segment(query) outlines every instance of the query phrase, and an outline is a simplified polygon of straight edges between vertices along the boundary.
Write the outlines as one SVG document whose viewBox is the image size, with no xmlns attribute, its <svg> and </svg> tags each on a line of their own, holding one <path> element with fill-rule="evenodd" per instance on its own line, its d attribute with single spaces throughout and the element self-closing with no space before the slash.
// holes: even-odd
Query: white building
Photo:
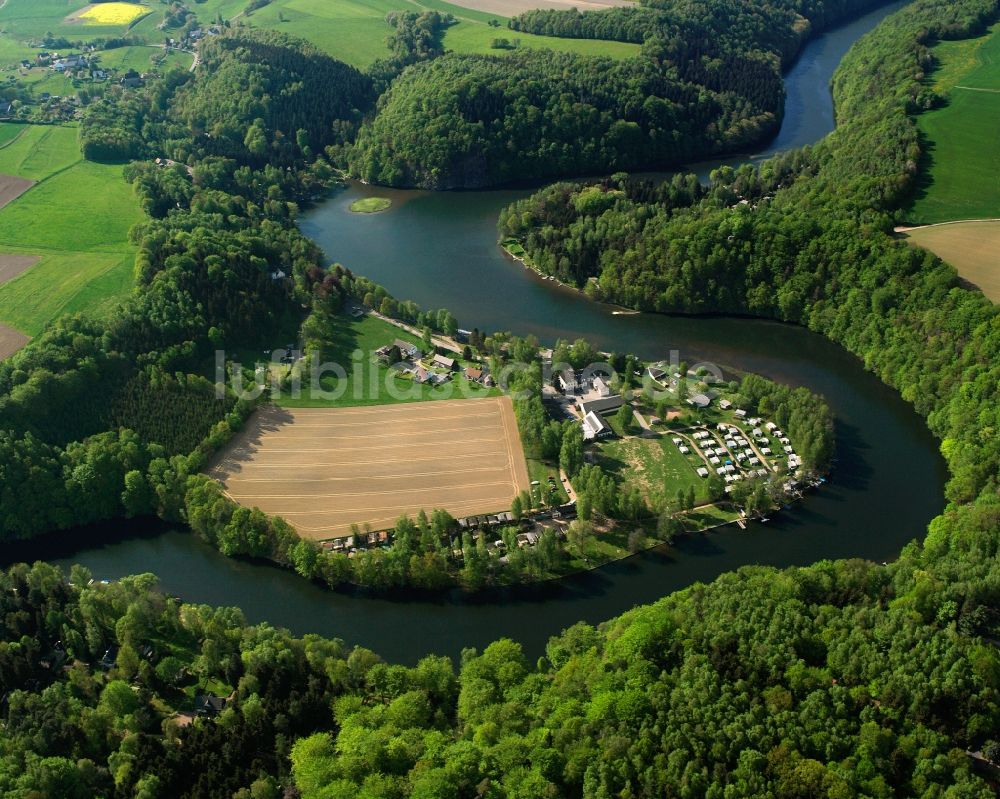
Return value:
<svg viewBox="0 0 1000 799">
<path fill-rule="evenodd" d="M 608 424 L 595 412 L 591 411 L 585 417 L 582 424 L 584 440 L 593 440 L 605 437 L 611 434 L 612 431 Z"/>
</svg>

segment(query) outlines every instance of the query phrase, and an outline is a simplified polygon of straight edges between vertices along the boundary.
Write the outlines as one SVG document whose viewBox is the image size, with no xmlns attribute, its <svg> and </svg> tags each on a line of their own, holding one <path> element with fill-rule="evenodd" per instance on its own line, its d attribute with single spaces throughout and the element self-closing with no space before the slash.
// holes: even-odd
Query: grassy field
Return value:
<svg viewBox="0 0 1000 799">
<path fill-rule="evenodd" d="M 543 462 L 535 459 L 528 459 L 527 463 L 530 478 L 532 482 L 536 481 L 540 484 L 531 488 L 532 501 L 539 507 L 544 505 L 565 504 L 569 499 L 561 480 L 558 467 Z M 550 476 L 554 481 L 555 491 L 551 490 Z"/>
<path fill-rule="evenodd" d="M 339 315 L 334 321 L 334 328 L 324 332 L 330 344 L 324 355 L 329 362 L 340 364 L 347 373 L 343 379 L 330 374 L 322 376 L 319 382 L 323 391 L 338 392 L 339 396 L 335 399 L 310 396 L 308 381 L 303 385 L 301 398 L 294 398 L 284 391 L 277 401 L 283 408 L 350 407 L 498 396 L 500 392 L 496 389 L 488 389 L 468 381 L 461 373 L 455 374 L 451 381 L 439 386 L 414 383 L 412 379 L 391 376 L 387 367 L 378 362 L 372 353 L 397 338 L 421 346 L 420 339 L 376 317 L 367 316 L 359 320 Z"/>
<path fill-rule="evenodd" d="M 707 501 L 707 481 L 696 474 L 695 468 L 703 464 L 693 452 L 686 456 L 680 453 L 667 435 L 656 439 L 634 438 L 608 440 L 599 444 L 600 463 L 603 468 L 619 476 L 628 487 L 638 487 L 652 508 L 659 508 L 675 501 L 679 489 L 687 494 L 691 487 L 695 488 L 697 502 Z"/>
<path fill-rule="evenodd" d="M 131 287 L 134 250 L 126 241 L 129 228 L 143 217 L 130 188 L 122 178 L 122 167 L 85 162 L 80 155 L 75 127 L 1 125 L 0 141 L 7 138 L 7 144 L 0 149 L 0 173 L 36 180 L 38 184 L 0 211 L 0 253 L 41 256 L 41 261 L 16 278 L 0 286 L 0 321 L 30 335 L 36 335 L 52 318 L 61 313 L 98 309 L 127 293 Z M 6 128 L 18 127 L 13 139 Z"/>
<path fill-rule="evenodd" d="M 961 277 L 979 288 L 995 303 L 1000 302 L 1000 221 L 980 221 L 931 226 L 912 230 L 905 234 L 908 241 L 931 251 L 955 267 Z"/>
<path fill-rule="evenodd" d="M 912 224 L 925 224 L 954 220 L 1000 217 L 1000 182 L 995 178 L 1000 170 L 1000 149 L 997 145 L 997 121 L 1000 117 L 1000 26 L 994 26 L 988 35 L 972 40 L 942 43 L 933 49 L 941 66 L 929 77 L 935 89 L 948 97 L 947 106 L 916 117 L 918 126 L 926 141 L 929 152 L 922 176 L 922 184 L 905 218 Z"/>
<path fill-rule="evenodd" d="M 275 29 L 307 39 L 335 57 L 359 67 L 366 67 L 378 58 L 389 54 L 385 41 L 390 30 L 385 21 L 386 13 L 396 10 L 427 9 L 453 14 L 459 21 L 446 32 L 444 43 L 447 48 L 461 53 L 504 53 L 489 46 L 494 38 L 519 38 L 521 47 L 540 47 L 588 54 L 626 57 L 639 54 L 639 45 L 604 41 L 564 39 L 516 33 L 507 29 L 505 17 L 455 6 L 439 0 L 276 0 L 245 19 L 251 24 Z M 490 27 L 490 20 L 499 21 L 502 27 Z"/>
</svg>

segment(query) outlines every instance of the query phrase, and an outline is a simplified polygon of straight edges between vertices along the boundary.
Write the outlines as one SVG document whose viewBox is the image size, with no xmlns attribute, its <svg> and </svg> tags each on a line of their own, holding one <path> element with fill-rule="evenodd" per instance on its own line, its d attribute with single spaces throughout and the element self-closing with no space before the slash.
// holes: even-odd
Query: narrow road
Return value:
<svg viewBox="0 0 1000 799">
<path fill-rule="evenodd" d="M 367 312 L 373 316 L 418 337 L 422 337 L 423 331 L 401 321 L 391 318 L 373 310 Z M 456 342 L 449 338 L 432 335 L 431 342 L 435 346 L 460 355 L 463 353 L 463 348 Z"/>
</svg>

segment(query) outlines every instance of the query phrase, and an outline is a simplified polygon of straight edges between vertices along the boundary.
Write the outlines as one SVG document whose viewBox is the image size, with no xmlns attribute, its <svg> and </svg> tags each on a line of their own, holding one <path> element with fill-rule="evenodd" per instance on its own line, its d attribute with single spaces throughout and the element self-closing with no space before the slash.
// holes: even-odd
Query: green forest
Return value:
<svg viewBox="0 0 1000 799">
<path fill-rule="evenodd" d="M 221 799 L 455 797 L 938 797 L 987 799 L 995 794 L 983 774 L 1000 763 L 999 441 L 1000 316 L 981 293 L 963 288 L 947 264 L 890 238 L 891 229 L 915 188 L 922 147 L 914 117 L 938 101 L 925 79 L 935 41 L 978 35 L 999 15 L 997 0 L 917 0 L 853 47 L 833 81 L 840 127 L 826 141 L 751 169 L 720 170 L 705 189 L 690 175 L 658 187 L 620 175 L 591 184 L 556 184 L 503 213 L 500 235 L 521 241 L 534 263 L 608 300 L 647 310 L 740 312 L 802 324 L 844 345 L 926 417 L 951 470 L 945 511 L 890 564 L 845 560 L 783 570 L 749 566 L 594 626 L 580 622 L 554 638 L 534 663 L 511 640 L 464 652 L 459 663 L 432 656 L 411 667 L 384 663 L 376 653 L 312 636 L 297 640 L 266 625 L 250 626 L 236 610 L 192 606 L 159 592 L 150 574 L 103 585 L 80 567 L 65 575 L 44 564 L 14 566 L 0 577 L 4 630 L 0 646 L 0 793 L 10 797 L 217 797 Z M 144 91 L 110 98 L 85 113 L 80 138 L 93 157 L 128 158 L 151 144 L 180 166 L 131 165 L 126 171 L 150 217 L 131 233 L 138 250 L 135 294 L 104 318 L 63 317 L 0 367 L 0 539 L 7 541 L 91 521 L 148 514 L 187 524 L 227 553 L 264 554 L 315 578 L 319 555 L 278 521 L 232 506 L 200 471 L 252 409 L 232 395 L 218 400 L 203 376 L 213 349 L 248 347 L 282 324 L 290 306 L 322 316 L 348 295 L 376 299 L 402 318 L 437 319 L 344 269 L 326 270 L 322 254 L 294 225 L 300 204 L 331 186 L 338 163 L 358 155 L 351 141 L 375 142 L 362 110 L 378 81 L 403 69 L 388 96 L 418 75 L 449 74 L 449 55 L 427 59 L 411 52 L 368 77 L 284 36 L 237 30 L 208 49 L 215 73 L 252 75 L 244 103 L 226 96 L 226 83 L 174 72 Z M 565 448 L 528 393 L 518 414 L 522 431 L 541 447 Z M 741 389 L 760 402 L 771 389 L 751 381 Z M 329 115 L 303 112 L 314 103 L 330 103 Z M 791 415 L 800 401 L 778 393 Z"/>
<path fill-rule="evenodd" d="M 351 174 L 370 182 L 437 189 L 468 188 L 510 182 L 528 174 L 537 178 L 667 167 L 751 146 L 778 131 L 783 107 L 782 66 L 792 60 L 809 34 L 874 3 L 860 0 L 831 4 L 715 1 L 697 4 L 648 2 L 641 6 L 581 13 L 575 11 L 531 11 L 510 21 L 514 30 L 562 37 L 618 40 L 642 44 L 641 56 L 620 60 L 532 49 L 502 57 L 449 54 L 407 69 L 380 99 L 374 115 L 363 124 L 349 159 Z"/>
</svg>

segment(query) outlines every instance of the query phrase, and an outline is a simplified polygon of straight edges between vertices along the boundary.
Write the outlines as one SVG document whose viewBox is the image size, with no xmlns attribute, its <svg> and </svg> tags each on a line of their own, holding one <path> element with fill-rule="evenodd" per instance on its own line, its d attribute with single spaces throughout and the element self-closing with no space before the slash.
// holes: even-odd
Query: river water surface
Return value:
<svg viewBox="0 0 1000 799">
<path fill-rule="evenodd" d="M 466 646 L 480 647 L 504 635 L 522 642 L 531 657 L 541 652 L 548 637 L 580 619 L 595 623 L 685 586 L 752 563 L 779 566 L 810 563 L 823 558 L 863 557 L 879 561 L 893 557 L 907 541 L 923 536 L 927 522 L 941 510 L 945 469 L 934 439 L 909 405 L 865 370 L 857 359 L 819 336 L 800 328 L 760 320 L 622 315 L 542 279 L 504 256 L 495 243 L 498 210 L 528 190 L 439 193 L 377 189 L 354 185 L 303 216 L 302 229 L 322 246 L 330 259 L 382 283 L 396 297 L 416 300 L 424 308 L 451 308 L 462 326 L 536 335 L 546 343 L 583 335 L 606 350 L 631 351 L 644 358 L 663 358 L 675 349 L 688 362 L 706 361 L 757 373 L 824 394 L 837 417 L 837 465 L 828 484 L 770 522 L 686 539 L 673 548 L 652 552 L 556 583 L 469 600 L 457 594 L 433 600 L 421 597 L 381 598 L 330 592 L 270 566 L 226 559 L 188 533 L 139 522 L 94 532 L 79 531 L 33 543 L 25 550 L 5 552 L 6 560 L 42 557 L 62 566 L 81 562 L 105 580 L 150 570 L 159 576 L 164 589 L 190 601 L 241 607 L 250 622 L 266 621 L 300 634 L 317 633 L 370 647 L 391 660 L 409 663 L 430 652 L 455 656 Z M 816 141 L 831 130 L 835 121 L 828 86 L 835 67 L 851 44 L 904 2 L 896 2 L 810 42 L 787 76 L 786 114 L 779 135 L 762 154 L 727 161 L 736 164 Z M 356 198 L 375 195 L 391 197 L 394 207 L 380 214 L 352 215 L 347 208 Z M 702 174 L 718 163 L 695 165 Z"/>
</svg>

